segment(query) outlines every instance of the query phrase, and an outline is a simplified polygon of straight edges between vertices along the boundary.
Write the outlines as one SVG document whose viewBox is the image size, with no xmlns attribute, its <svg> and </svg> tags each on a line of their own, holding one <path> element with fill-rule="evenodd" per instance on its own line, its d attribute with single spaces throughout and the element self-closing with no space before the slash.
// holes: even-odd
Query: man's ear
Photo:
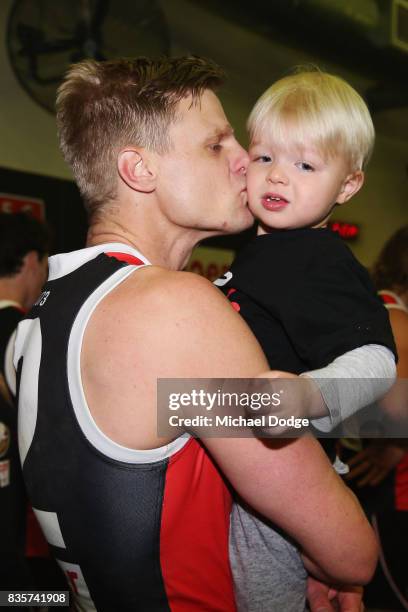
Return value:
<svg viewBox="0 0 408 612">
<path fill-rule="evenodd" d="M 360 190 L 364 183 L 364 172 L 361 170 L 357 170 L 347 176 L 344 181 L 336 201 L 337 204 L 343 204 L 349 200 Z"/>
<path fill-rule="evenodd" d="M 132 189 L 136 191 L 147 193 L 154 192 L 156 180 L 156 174 L 155 169 L 151 155 L 144 149 L 137 149 L 128 147 L 119 152 L 117 165 L 119 174 L 123 181 Z"/>
</svg>

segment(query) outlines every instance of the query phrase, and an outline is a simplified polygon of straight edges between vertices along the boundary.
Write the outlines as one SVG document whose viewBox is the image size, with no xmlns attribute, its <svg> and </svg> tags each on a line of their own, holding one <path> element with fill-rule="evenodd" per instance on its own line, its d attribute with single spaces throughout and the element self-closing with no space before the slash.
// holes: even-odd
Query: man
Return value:
<svg viewBox="0 0 408 612">
<path fill-rule="evenodd" d="M 307 567 L 319 578 L 340 582 L 362 584 L 370 578 L 375 563 L 376 547 L 373 535 L 355 500 L 338 479 L 316 442 L 310 438 L 268 445 L 256 439 L 204 439 L 205 447 L 181 431 L 168 438 L 157 437 L 156 412 L 157 378 L 253 377 L 268 369 L 266 361 L 254 337 L 220 292 L 203 278 L 181 272 L 195 244 L 206 237 L 241 231 L 253 222 L 246 204 L 245 177 L 248 157 L 236 140 L 214 91 L 223 75 L 214 63 L 198 58 L 178 58 L 153 61 L 142 59 L 100 63 L 88 60 L 73 67 L 60 89 L 57 104 L 61 148 L 72 169 L 89 211 L 88 249 L 50 259 L 50 277 L 39 302 L 19 328 L 15 358 L 20 378 L 21 441 L 20 452 L 31 501 L 54 553 L 70 580 L 76 604 L 85 610 L 184 610 L 235 610 L 228 558 L 229 493 L 219 469 L 249 504 L 279 524 L 300 543 Z M 303 468 L 303 453 L 308 453 L 307 469 Z"/>
<path fill-rule="evenodd" d="M 0 510 L 1 528 L 0 587 L 4 589 L 21 588 L 28 588 L 31 583 L 30 573 L 25 559 L 27 505 L 17 446 L 17 411 L 14 403 L 15 379 L 13 383 L 12 352 L 12 338 L 18 323 L 37 298 L 46 279 L 48 246 L 49 240 L 48 232 L 43 224 L 23 213 L 15 214 L 0 213 Z"/>
</svg>

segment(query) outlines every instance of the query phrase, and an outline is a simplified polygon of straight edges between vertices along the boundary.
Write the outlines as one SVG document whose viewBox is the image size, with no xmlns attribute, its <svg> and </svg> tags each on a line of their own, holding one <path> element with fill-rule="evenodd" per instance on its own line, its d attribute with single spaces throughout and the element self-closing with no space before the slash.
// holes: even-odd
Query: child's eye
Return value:
<svg viewBox="0 0 408 612">
<path fill-rule="evenodd" d="M 258 161 L 262 163 L 267 163 L 271 161 L 271 157 L 266 155 L 262 155 L 260 156 L 256 156 L 254 159 L 254 161 Z"/>
<path fill-rule="evenodd" d="M 314 171 L 314 167 L 309 164 L 310 163 L 304 162 L 297 162 L 295 165 L 301 170 L 308 172 L 312 172 Z"/>
<path fill-rule="evenodd" d="M 214 143 L 210 145 L 210 149 L 215 152 L 219 152 L 222 148 L 222 145 L 219 143 Z"/>
</svg>

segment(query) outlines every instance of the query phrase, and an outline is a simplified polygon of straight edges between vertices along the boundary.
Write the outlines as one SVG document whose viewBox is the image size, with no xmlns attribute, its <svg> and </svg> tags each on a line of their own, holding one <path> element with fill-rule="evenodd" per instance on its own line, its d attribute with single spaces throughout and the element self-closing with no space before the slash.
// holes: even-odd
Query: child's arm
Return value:
<svg viewBox="0 0 408 612">
<path fill-rule="evenodd" d="M 396 375 L 396 368 L 394 355 L 389 349 L 381 345 L 369 344 L 349 351 L 338 357 L 326 367 L 301 374 L 304 384 L 283 383 L 282 378 L 299 378 L 281 371 L 272 370 L 259 376 L 264 379 L 280 379 L 279 386 L 291 391 L 290 400 L 282 401 L 278 409 L 271 410 L 270 414 L 286 419 L 290 417 L 310 419 L 315 428 L 323 432 L 329 432 L 347 418 L 384 396 L 394 383 Z M 283 435 L 286 427 L 262 427 L 262 433 L 270 435 Z"/>
<path fill-rule="evenodd" d="M 328 432 L 362 408 L 375 402 L 385 395 L 393 385 L 396 377 L 396 367 L 394 355 L 389 349 L 381 345 L 368 344 L 348 352 L 338 357 L 330 364 L 324 368 L 307 372 L 301 375 L 312 378 L 319 388 L 327 408 L 328 415 L 313 416 L 313 426 L 322 432 Z M 346 385 L 343 379 L 347 379 Z"/>
</svg>

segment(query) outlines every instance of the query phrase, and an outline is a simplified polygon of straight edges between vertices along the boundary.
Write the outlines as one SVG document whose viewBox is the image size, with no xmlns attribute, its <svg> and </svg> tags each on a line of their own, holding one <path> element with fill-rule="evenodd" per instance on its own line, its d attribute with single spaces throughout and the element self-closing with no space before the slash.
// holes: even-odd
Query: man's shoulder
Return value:
<svg viewBox="0 0 408 612">
<path fill-rule="evenodd" d="M 97 327 L 99 335 L 112 335 L 122 343 L 127 343 L 132 337 L 134 346 L 143 346 L 152 345 L 154 339 L 158 333 L 163 343 L 168 339 L 177 338 L 186 335 L 190 337 L 191 341 L 207 339 L 213 325 L 224 327 L 237 327 L 236 317 L 240 319 L 221 292 L 206 279 L 192 273 L 171 271 L 155 266 L 147 266 L 134 272 L 99 303 L 92 317 L 92 321 Z M 243 322 L 239 320 L 241 327 Z"/>
<path fill-rule="evenodd" d="M 234 310 L 223 294 L 206 279 L 190 273 L 168 271 L 160 268 L 147 267 L 134 272 L 99 303 L 88 324 L 88 339 L 91 343 L 93 355 L 97 346 L 101 352 L 107 343 L 111 353 L 128 355 L 128 363 L 143 363 L 147 369 L 148 359 L 145 354 L 154 355 L 156 378 L 158 372 L 171 372 L 172 377 L 216 376 L 236 376 L 249 375 L 266 369 L 259 346 L 240 316 Z"/>
<path fill-rule="evenodd" d="M 163 306 L 166 310 L 172 306 L 180 308 L 184 307 L 189 308 L 197 302 L 219 304 L 225 302 L 218 290 L 205 278 L 191 272 L 172 271 L 156 266 L 148 266 L 132 274 L 123 285 L 120 296 L 125 300 L 134 300 L 136 295 L 139 303 L 147 302 L 152 305 Z"/>
</svg>

